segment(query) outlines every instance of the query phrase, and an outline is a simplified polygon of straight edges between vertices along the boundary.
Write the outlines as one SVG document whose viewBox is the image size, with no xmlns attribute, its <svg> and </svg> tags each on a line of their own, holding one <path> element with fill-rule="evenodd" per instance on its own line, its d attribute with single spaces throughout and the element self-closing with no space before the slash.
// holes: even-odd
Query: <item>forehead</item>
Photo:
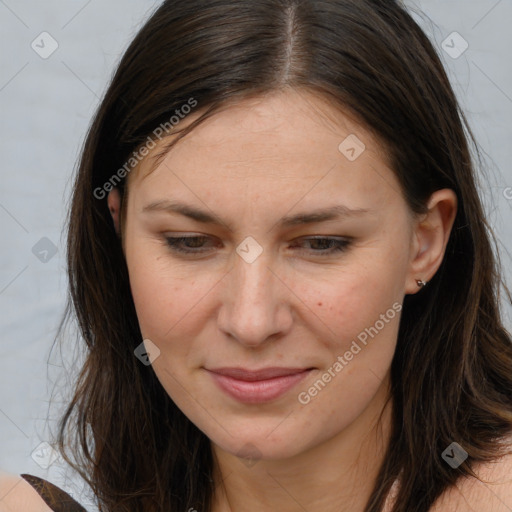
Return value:
<svg viewBox="0 0 512 512">
<path fill-rule="evenodd" d="M 242 101 L 224 108 L 195 128 L 166 153 L 161 154 L 176 135 L 171 135 L 159 143 L 129 176 L 130 190 L 136 189 L 142 195 L 173 188 L 172 183 L 181 177 L 194 191 L 203 192 L 217 187 L 224 190 L 229 187 L 239 194 L 243 188 L 246 194 L 249 181 L 254 191 L 263 194 L 277 192 L 282 193 L 285 188 L 296 187 L 298 191 L 317 180 L 323 181 L 321 189 L 343 186 L 348 190 L 386 187 L 396 194 L 400 189 L 388 162 L 386 149 L 369 130 L 355 120 L 354 116 L 341 111 L 323 98 L 307 92 L 285 91 Z M 187 126 L 201 114 L 200 110 L 185 117 L 178 126 L 178 130 Z"/>
</svg>

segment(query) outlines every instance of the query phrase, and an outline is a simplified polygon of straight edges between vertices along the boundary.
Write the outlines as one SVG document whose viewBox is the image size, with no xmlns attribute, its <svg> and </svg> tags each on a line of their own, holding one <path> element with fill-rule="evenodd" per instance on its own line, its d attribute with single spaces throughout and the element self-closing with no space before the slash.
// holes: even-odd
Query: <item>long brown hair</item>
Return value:
<svg viewBox="0 0 512 512">
<path fill-rule="evenodd" d="M 68 229 L 68 270 L 71 297 L 62 324 L 75 316 L 85 345 L 85 358 L 73 396 L 59 422 L 58 445 L 64 457 L 92 487 L 102 512 L 211 510 L 213 491 L 211 441 L 178 409 L 159 382 L 151 366 L 142 365 L 133 352 L 142 340 L 129 285 L 126 263 L 103 193 L 116 174 L 116 186 L 124 193 L 125 173 L 119 172 L 162 123 L 193 98 L 204 112 L 181 136 L 230 103 L 286 87 L 309 89 L 353 114 L 382 141 L 412 212 L 424 212 L 427 199 L 438 188 L 452 188 L 458 196 L 458 211 L 442 265 L 422 293 L 405 296 L 396 351 L 391 366 L 393 413 L 391 441 L 365 512 L 379 512 L 394 480 L 401 474 L 401 483 L 393 512 L 426 512 L 441 494 L 464 475 L 473 475 L 476 462 L 493 460 L 503 453 L 499 444 L 512 430 L 512 342 L 500 319 L 500 288 L 510 295 L 500 277 L 496 242 L 483 213 L 470 149 L 475 144 L 438 55 L 424 32 L 398 2 L 383 0 L 166 0 L 156 9 L 125 52 L 93 120 L 84 145 L 74 185 Z M 455 470 L 440 455 L 454 441 L 468 452 L 469 458 Z"/>
</svg>

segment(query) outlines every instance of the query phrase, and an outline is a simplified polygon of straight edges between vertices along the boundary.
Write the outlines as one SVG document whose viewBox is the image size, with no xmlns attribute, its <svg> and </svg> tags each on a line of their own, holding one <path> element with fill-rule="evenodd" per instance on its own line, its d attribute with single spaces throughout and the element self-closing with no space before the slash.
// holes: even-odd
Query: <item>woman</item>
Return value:
<svg viewBox="0 0 512 512">
<path fill-rule="evenodd" d="M 64 456 L 93 488 L 101 511 L 231 511 L 286 510 L 373 512 L 484 511 L 512 509 L 512 343 L 499 315 L 499 272 L 476 184 L 464 119 L 437 54 L 422 31 L 398 3 L 380 0 L 215 0 L 165 1 L 141 30 L 124 55 L 87 136 L 75 185 L 69 223 L 68 258 L 72 304 L 89 352 L 72 401 L 61 421 L 58 442 Z"/>
</svg>

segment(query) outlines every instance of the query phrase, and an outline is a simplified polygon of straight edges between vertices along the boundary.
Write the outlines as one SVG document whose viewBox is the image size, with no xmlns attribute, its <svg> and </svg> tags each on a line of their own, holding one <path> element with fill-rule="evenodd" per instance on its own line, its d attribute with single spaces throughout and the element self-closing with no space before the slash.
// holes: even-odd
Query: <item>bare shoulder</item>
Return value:
<svg viewBox="0 0 512 512">
<path fill-rule="evenodd" d="M 480 480 L 470 477 L 464 478 L 457 482 L 455 487 L 444 493 L 432 508 L 430 512 L 464 512 L 468 511 L 489 512 L 512 512 L 512 453 L 510 453 L 492 462 L 481 464 L 474 468 L 475 473 L 479 476 Z M 507 446 L 507 452 L 512 452 L 512 440 L 511 436 Z"/>
<path fill-rule="evenodd" d="M 0 472 L 0 512 L 52 512 L 52 511 L 32 486 L 20 476 L 9 474 L 4 472 Z"/>
</svg>

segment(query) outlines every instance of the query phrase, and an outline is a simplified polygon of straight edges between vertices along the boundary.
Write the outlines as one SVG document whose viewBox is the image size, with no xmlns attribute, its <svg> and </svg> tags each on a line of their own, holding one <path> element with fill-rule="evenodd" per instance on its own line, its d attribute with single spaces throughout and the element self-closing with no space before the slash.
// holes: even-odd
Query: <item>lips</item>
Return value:
<svg viewBox="0 0 512 512">
<path fill-rule="evenodd" d="M 274 400 L 286 393 L 307 377 L 314 368 L 284 368 L 272 367 L 255 370 L 251 370 L 240 368 L 216 368 L 208 371 L 218 388 L 235 400 L 248 404 L 255 404 L 267 402 Z"/>
<path fill-rule="evenodd" d="M 274 367 L 270 367 L 257 370 L 250 370 L 242 368 L 224 367 L 225 368 L 210 369 L 211 372 L 233 378 L 237 380 L 252 382 L 265 380 L 297 374 L 311 369 L 313 368 L 294 368 Z"/>
</svg>

